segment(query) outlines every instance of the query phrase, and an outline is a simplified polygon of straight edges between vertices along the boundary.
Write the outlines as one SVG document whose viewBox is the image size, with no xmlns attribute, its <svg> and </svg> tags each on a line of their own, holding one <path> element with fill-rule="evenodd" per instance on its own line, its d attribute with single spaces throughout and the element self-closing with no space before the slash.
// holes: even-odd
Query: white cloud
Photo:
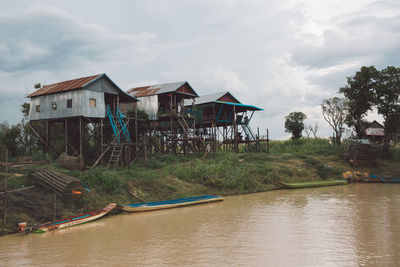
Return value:
<svg viewBox="0 0 400 267">
<path fill-rule="evenodd" d="M 304 111 L 309 117 L 308 121 L 318 121 L 321 125 L 321 131 L 330 135 L 330 130 L 321 120 L 319 105 L 323 99 L 334 96 L 340 87 L 346 83 L 346 76 L 352 75 L 363 65 L 375 65 L 379 67 L 398 64 L 400 43 L 400 4 L 394 0 L 373 1 L 369 0 L 339 0 L 322 2 L 318 0 L 292 0 L 283 2 L 278 0 L 170 1 L 126 1 L 100 2 L 93 0 L 81 1 L 80 5 L 67 1 L 38 0 L 38 1 L 14 1 L 2 6 L 0 13 L 0 66 L 0 98 L 23 99 L 35 82 L 50 83 L 105 72 L 123 89 L 148 84 L 187 80 L 200 95 L 225 90 L 229 90 L 244 103 L 262 107 L 265 111 L 256 113 L 252 125 L 270 129 L 273 138 L 282 138 L 286 136 L 283 128 L 284 118 L 290 111 Z M 19 107 L 15 106 L 13 113 L 0 107 L 1 120 L 17 117 Z"/>
</svg>

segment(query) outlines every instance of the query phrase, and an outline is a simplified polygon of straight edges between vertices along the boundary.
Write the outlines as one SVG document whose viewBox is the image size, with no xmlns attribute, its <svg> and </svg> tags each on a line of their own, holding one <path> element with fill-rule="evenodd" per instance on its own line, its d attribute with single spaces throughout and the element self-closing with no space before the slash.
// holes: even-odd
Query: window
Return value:
<svg viewBox="0 0 400 267">
<path fill-rule="evenodd" d="M 90 98 L 89 101 L 89 106 L 92 107 L 96 107 L 96 99 L 92 98 Z"/>
<path fill-rule="evenodd" d="M 57 102 L 52 102 L 52 108 L 53 110 L 57 110 Z"/>
<path fill-rule="evenodd" d="M 36 112 L 40 112 L 40 105 L 36 105 Z"/>
<path fill-rule="evenodd" d="M 72 108 L 72 99 L 68 99 L 67 102 L 67 108 Z"/>
</svg>

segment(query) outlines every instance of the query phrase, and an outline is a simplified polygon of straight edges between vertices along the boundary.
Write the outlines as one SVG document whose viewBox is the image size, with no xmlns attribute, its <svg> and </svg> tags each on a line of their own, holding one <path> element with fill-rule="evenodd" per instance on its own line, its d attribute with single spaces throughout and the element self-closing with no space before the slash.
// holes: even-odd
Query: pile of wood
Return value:
<svg viewBox="0 0 400 267">
<path fill-rule="evenodd" d="M 62 153 L 58 158 L 57 161 L 60 165 L 61 166 L 67 169 L 74 170 L 82 170 L 84 167 L 81 160 L 79 156 L 76 157 L 67 155 L 66 153 Z"/>
<path fill-rule="evenodd" d="M 29 175 L 30 179 L 32 179 L 36 185 L 44 187 L 51 190 L 63 198 L 68 199 L 73 199 L 81 197 L 84 192 L 84 188 L 81 182 L 75 178 L 71 176 L 61 173 L 55 171 L 49 168 L 44 168 L 31 172 Z"/>
</svg>

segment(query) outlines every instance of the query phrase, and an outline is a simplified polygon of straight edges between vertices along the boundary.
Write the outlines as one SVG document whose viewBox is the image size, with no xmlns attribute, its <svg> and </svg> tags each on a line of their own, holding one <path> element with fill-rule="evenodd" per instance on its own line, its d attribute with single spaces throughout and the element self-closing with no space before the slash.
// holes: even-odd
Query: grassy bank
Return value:
<svg viewBox="0 0 400 267">
<path fill-rule="evenodd" d="M 277 181 L 303 181 L 340 178 L 343 172 L 351 169 L 350 165 L 342 159 L 343 148 L 331 145 L 327 141 L 320 139 L 304 139 L 297 141 L 274 141 L 270 143 L 270 153 L 222 153 L 210 154 L 204 159 L 200 156 L 182 156 L 162 155 L 149 159 L 146 163 L 138 161 L 133 167 L 114 170 L 108 170 L 100 168 L 88 171 L 72 171 L 61 168 L 55 163 L 21 169 L 11 169 L 9 177 L 9 188 L 20 188 L 28 185 L 27 176 L 29 171 L 46 166 L 75 177 L 92 189 L 79 200 L 68 202 L 58 199 L 56 217 L 60 218 L 100 208 L 111 202 L 116 202 L 120 204 L 141 202 L 141 200 L 152 201 L 210 194 L 229 195 L 250 193 L 271 190 L 277 188 Z M 31 224 L 52 220 L 53 214 L 54 194 L 41 188 L 37 187 L 31 190 L 20 191 L 12 194 L 10 204 L 10 211 L 7 216 L 8 224 L 0 223 L 0 232 L 4 233 L 13 230 L 17 222 L 26 221 Z M 397 160 L 378 161 L 376 166 L 357 168 L 359 170 L 377 174 L 400 174 L 400 168 Z M 3 200 L 0 207 L 3 211 Z"/>
</svg>

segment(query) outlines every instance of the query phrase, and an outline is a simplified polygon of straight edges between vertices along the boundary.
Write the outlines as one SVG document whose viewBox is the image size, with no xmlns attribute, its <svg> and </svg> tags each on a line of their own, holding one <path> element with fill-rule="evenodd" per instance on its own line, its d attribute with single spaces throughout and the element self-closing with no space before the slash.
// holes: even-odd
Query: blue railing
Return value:
<svg viewBox="0 0 400 267">
<path fill-rule="evenodd" d="M 120 143 L 120 136 L 118 128 L 113 116 L 110 108 L 108 104 L 107 107 L 107 114 L 109 118 L 110 122 L 111 125 L 115 136 L 118 144 Z"/>
<path fill-rule="evenodd" d="M 124 119 L 126 116 L 125 114 L 121 113 L 118 106 L 117 105 L 116 114 L 118 119 L 124 135 L 128 143 L 130 143 L 130 135 L 126 125 Z"/>
</svg>

